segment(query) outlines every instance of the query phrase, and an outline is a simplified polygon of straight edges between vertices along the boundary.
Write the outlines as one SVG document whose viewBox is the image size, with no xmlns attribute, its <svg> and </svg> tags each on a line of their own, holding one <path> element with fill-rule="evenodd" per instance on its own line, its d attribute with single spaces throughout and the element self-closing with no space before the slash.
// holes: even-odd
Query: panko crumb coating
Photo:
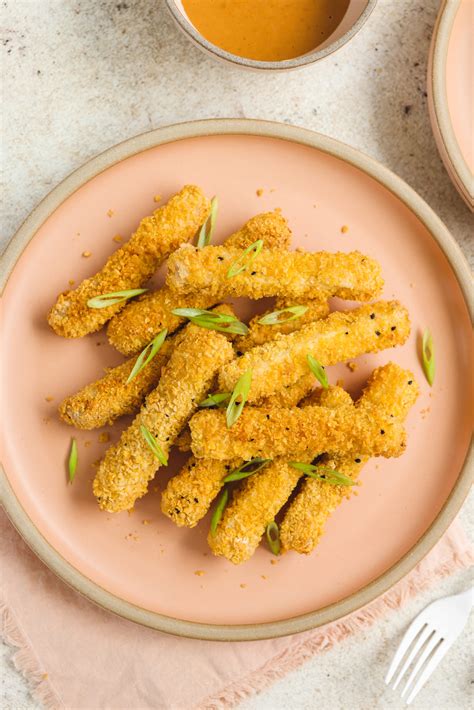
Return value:
<svg viewBox="0 0 474 710">
<path fill-rule="evenodd" d="M 280 537 L 283 550 L 293 550 L 302 554 L 308 554 L 314 550 L 323 535 L 326 521 L 343 499 L 351 495 L 351 489 L 346 486 L 337 486 L 307 477 L 302 483 L 301 489 L 290 504 L 284 516 L 280 529 Z M 391 362 L 373 372 L 362 395 L 356 404 L 356 408 L 376 406 L 402 423 L 415 402 L 420 391 L 411 372 L 403 369 Z M 356 480 L 368 457 L 360 454 L 349 456 L 335 454 L 327 457 L 324 465 Z M 327 401 L 322 400 L 326 406 L 330 406 Z"/>
<path fill-rule="evenodd" d="M 171 255 L 168 264 L 167 285 L 183 294 L 206 292 L 219 298 L 244 296 L 254 299 L 272 296 L 278 296 L 287 300 L 303 298 L 310 299 L 334 296 L 351 300 L 365 301 L 378 297 L 383 286 L 380 266 L 377 261 L 358 252 L 344 253 L 319 252 L 315 253 L 269 249 L 264 248 L 255 256 L 247 268 L 238 274 L 228 278 L 229 268 L 245 257 L 244 251 L 226 246 L 208 246 L 200 250 L 187 243 Z"/>
<path fill-rule="evenodd" d="M 200 226 L 207 218 L 210 212 L 210 202 L 204 195 L 199 187 L 187 184 L 182 190 L 170 199 L 168 203 L 141 221 L 137 230 L 126 244 L 118 249 L 110 256 L 101 270 L 93 276 L 85 280 L 75 289 L 60 295 L 48 315 L 48 323 L 58 335 L 70 338 L 81 337 L 98 330 L 115 314 L 124 307 L 123 303 L 100 309 L 88 308 L 87 300 L 107 293 L 138 288 L 144 284 L 171 252 L 193 237 Z"/>
<path fill-rule="evenodd" d="M 170 333 L 180 326 L 185 320 L 171 313 L 174 308 L 200 308 L 207 309 L 220 299 L 214 295 L 202 294 L 179 295 L 168 287 L 164 287 L 153 292 L 145 294 L 129 304 L 111 320 L 108 326 L 107 335 L 110 343 L 123 354 L 130 355 L 141 349 L 162 329 L 166 327 Z M 233 234 L 225 241 L 226 245 L 238 248 L 245 248 L 259 238 L 263 238 L 270 248 L 287 249 L 290 243 L 291 233 L 286 220 L 278 210 L 267 213 L 259 214 L 250 219 L 239 231 Z"/>
<path fill-rule="evenodd" d="M 166 456 L 175 440 L 209 389 L 218 367 L 235 356 L 232 346 L 225 336 L 215 331 L 201 328 L 190 324 L 183 330 L 167 364 L 163 369 L 158 386 L 148 395 L 142 408 L 130 427 L 123 432 L 118 443 L 109 448 L 99 466 L 93 485 L 93 491 L 102 509 L 112 513 L 131 509 L 135 501 L 146 493 L 148 484 L 161 464 L 151 451 L 139 429 L 143 425 L 150 431 Z"/>
<path fill-rule="evenodd" d="M 243 463 L 239 458 L 232 461 L 221 461 L 210 459 L 197 459 L 193 455 L 177 474 L 171 478 L 162 495 L 161 509 L 163 513 L 179 526 L 194 527 L 207 513 L 213 501 L 223 486 L 223 479 L 230 471 Z M 262 401 L 262 406 L 278 405 L 283 406 L 294 406 L 311 391 L 314 385 L 314 378 L 307 376 L 276 395 L 269 401 Z M 187 428 L 180 436 L 181 450 L 186 450 L 191 444 L 190 432 Z"/>
<path fill-rule="evenodd" d="M 240 417 L 231 428 L 227 428 L 225 412 L 217 411 L 199 411 L 190 421 L 193 454 L 198 458 L 210 458 L 222 460 L 233 458 L 249 460 L 255 457 L 274 458 L 287 455 L 293 458 L 303 454 L 307 451 L 314 451 L 315 455 L 329 451 L 336 451 L 348 454 L 354 452 L 366 455 L 392 457 L 401 456 L 406 445 L 406 435 L 403 425 L 374 406 L 356 409 L 343 407 L 333 411 L 326 407 L 312 405 L 304 408 L 256 407 L 245 407 Z"/>
<path fill-rule="evenodd" d="M 347 312 L 333 312 L 326 318 L 304 326 L 299 331 L 286 335 L 279 335 L 272 341 L 251 349 L 238 359 L 222 368 L 219 373 L 219 391 L 232 391 L 236 383 L 243 373 L 249 369 L 252 371 L 252 381 L 248 401 L 254 402 L 271 395 L 286 385 L 293 383 L 308 372 L 307 354 L 311 354 L 324 366 L 336 364 L 356 357 L 363 354 L 376 352 L 402 344 L 407 340 L 410 332 L 410 323 L 407 310 L 397 301 L 387 302 L 382 301 L 372 304 L 368 304 Z"/>
</svg>

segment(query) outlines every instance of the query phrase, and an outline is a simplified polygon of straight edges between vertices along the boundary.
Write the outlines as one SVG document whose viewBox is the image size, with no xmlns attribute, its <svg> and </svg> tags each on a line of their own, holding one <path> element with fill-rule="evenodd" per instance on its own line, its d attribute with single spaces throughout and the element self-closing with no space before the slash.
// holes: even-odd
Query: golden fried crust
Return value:
<svg viewBox="0 0 474 710">
<path fill-rule="evenodd" d="M 333 511 L 351 491 L 349 487 L 332 485 L 307 477 L 303 482 L 301 489 L 291 503 L 285 514 L 280 530 L 281 543 L 284 550 L 294 550 L 300 553 L 308 554 L 315 548 L 324 532 L 325 523 Z M 402 423 L 418 395 L 418 387 L 411 372 L 403 369 L 392 363 L 376 369 L 371 376 L 363 393 L 356 405 L 358 409 L 378 407 Z M 368 457 L 359 454 L 350 456 L 331 455 L 324 464 L 356 480 Z M 329 402 L 325 401 L 325 406 L 332 406 Z"/>
<path fill-rule="evenodd" d="M 143 348 L 160 330 L 166 327 L 170 333 L 180 326 L 185 320 L 172 314 L 174 308 L 200 308 L 207 309 L 219 300 L 214 295 L 193 293 L 189 295 L 181 295 L 165 286 L 163 288 L 143 296 L 129 304 L 110 321 L 107 332 L 109 342 L 126 356 L 132 354 Z M 291 234 L 286 221 L 278 211 L 257 215 L 249 220 L 240 230 L 229 237 L 225 243 L 236 248 L 245 248 L 259 238 L 264 238 L 267 244 L 273 248 L 286 249 L 289 245 Z"/>
<path fill-rule="evenodd" d="M 92 309 L 87 306 L 87 302 L 90 298 L 107 293 L 138 288 L 144 284 L 168 255 L 180 245 L 193 237 L 199 227 L 208 217 L 210 210 L 210 203 L 197 186 L 187 185 L 165 205 L 154 212 L 152 216 L 147 217 L 142 220 L 137 230 L 126 244 L 109 257 L 103 268 L 95 275 L 85 280 L 75 290 L 62 293 L 48 315 L 48 323 L 58 335 L 71 338 L 81 337 L 98 330 L 116 313 L 123 307 L 123 303 L 101 309 Z"/>
<path fill-rule="evenodd" d="M 356 452 L 367 455 L 391 457 L 401 455 L 406 445 L 406 438 L 403 426 L 376 407 L 355 410 L 343 407 L 336 410 L 313 405 L 303 408 L 266 408 L 246 407 L 237 421 L 229 430 L 226 425 L 225 413 L 220 411 L 200 411 L 190 421 L 193 454 L 199 458 L 212 458 L 222 460 L 239 457 L 246 460 L 256 457 L 272 458 L 285 455 L 295 457 L 308 451 L 313 451 L 314 455 L 330 451 L 349 453 Z"/>
<path fill-rule="evenodd" d="M 318 299 L 302 300 L 297 304 L 293 301 L 289 302 L 279 299 L 275 304 L 275 308 L 267 313 L 294 305 L 305 305 L 309 309 L 300 317 L 282 324 L 270 325 L 263 325 L 258 322 L 264 314 L 257 315 L 249 322 L 249 333 L 236 339 L 236 347 L 238 351 L 244 352 L 256 346 L 261 345 L 274 339 L 279 334 L 288 334 L 300 329 L 302 326 L 320 319 L 328 315 L 329 309 L 327 298 L 316 298 Z"/>
<path fill-rule="evenodd" d="M 288 499 L 299 478 L 299 472 L 288 464 L 286 459 L 276 459 L 265 467 L 262 472 L 250 477 L 244 481 L 242 487 L 234 492 L 233 498 L 226 508 L 214 536 L 209 532 L 208 542 L 212 552 L 216 555 L 224 556 L 234 564 L 240 564 L 250 558 L 258 545 L 268 523 L 272 521 L 276 514 Z"/>
<path fill-rule="evenodd" d="M 174 441 L 207 392 L 215 376 L 217 368 L 234 357 L 233 349 L 226 337 L 218 332 L 188 325 L 180 335 L 169 361 L 163 369 L 158 386 L 148 396 L 141 410 L 130 427 L 124 431 L 118 443 L 109 448 L 99 467 L 93 486 L 93 490 L 101 508 L 110 512 L 117 512 L 131 508 L 136 499 L 146 494 L 148 484 L 160 465 L 145 441 L 140 429 L 142 424 L 150 431 L 163 451 L 167 455 Z"/>
<path fill-rule="evenodd" d="M 314 253 L 266 249 L 256 255 L 247 269 L 229 279 L 227 275 L 230 267 L 244 257 L 244 251 L 224 246 L 210 246 L 200 250 L 190 245 L 184 245 L 168 259 L 167 285 L 181 293 L 206 292 L 220 298 L 245 296 L 255 299 L 270 296 L 279 296 L 283 298 L 310 299 L 334 296 L 352 300 L 366 301 L 377 297 L 382 289 L 383 281 L 379 264 L 374 260 L 358 252 L 332 254 L 327 252 Z"/>
<path fill-rule="evenodd" d="M 218 494 L 223 485 L 222 480 L 228 472 L 242 463 L 239 459 L 229 462 L 210 459 L 197 459 L 192 456 L 177 475 L 171 478 L 163 494 L 162 501 L 162 511 L 179 526 L 194 527 L 207 513 L 214 499 Z M 263 401 L 261 406 L 269 406 L 277 404 L 281 406 L 294 406 L 314 387 L 314 379 L 307 376 L 274 396 L 271 401 Z M 178 437 L 181 450 L 189 450 L 191 443 L 190 431 L 187 429 Z"/>
<path fill-rule="evenodd" d="M 104 426 L 111 423 L 121 416 L 136 413 L 142 404 L 145 397 L 158 383 L 163 368 L 169 359 L 174 345 L 174 337 L 166 340 L 157 354 L 150 362 L 128 385 L 127 380 L 132 370 L 137 358 L 130 359 L 118 366 L 110 369 L 103 378 L 86 386 L 76 394 L 65 399 L 59 407 L 60 419 L 80 429 L 92 429 Z"/>
<path fill-rule="evenodd" d="M 408 337 L 410 330 L 410 323 L 407 310 L 397 301 L 389 302 L 380 302 L 360 307 L 352 311 L 331 313 L 328 317 L 314 323 L 303 326 L 300 330 L 288 335 L 280 335 L 272 341 L 252 349 L 233 362 L 220 369 L 219 376 L 219 391 L 232 391 L 239 377 L 249 368 L 252 372 L 252 382 L 248 402 L 254 402 L 269 396 L 308 373 L 307 353 L 312 354 L 324 366 L 336 364 L 366 353 L 377 352 L 381 350 L 403 344 Z"/>
</svg>

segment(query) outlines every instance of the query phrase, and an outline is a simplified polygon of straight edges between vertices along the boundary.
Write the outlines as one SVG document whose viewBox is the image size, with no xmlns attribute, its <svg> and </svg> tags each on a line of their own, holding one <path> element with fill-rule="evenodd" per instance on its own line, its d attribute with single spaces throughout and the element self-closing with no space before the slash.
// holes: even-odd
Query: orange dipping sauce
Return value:
<svg viewBox="0 0 474 710">
<path fill-rule="evenodd" d="M 298 57 L 314 49 L 328 38 L 338 26 L 346 13 L 350 0 L 182 0 L 183 7 L 189 19 L 194 26 L 208 41 L 226 51 L 239 56 L 260 61 L 279 61 Z"/>
</svg>

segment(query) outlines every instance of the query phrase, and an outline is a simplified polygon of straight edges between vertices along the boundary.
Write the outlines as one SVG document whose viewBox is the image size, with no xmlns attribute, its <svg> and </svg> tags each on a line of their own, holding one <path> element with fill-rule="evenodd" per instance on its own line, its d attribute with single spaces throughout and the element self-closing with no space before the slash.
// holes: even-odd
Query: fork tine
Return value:
<svg viewBox="0 0 474 710">
<path fill-rule="evenodd" d="M 427 660 L 439 644 L 444 641 L 436 631 L 428 640 L 413 669 L 404 688 L 401 693 L 402 699 L 409 692 L 412 684 L 420 671 L 424 666 Z"/>
<path fill-rule="evenodd" d="M 407 705 L 411 704 L 411 703 L 421 689 L 430 677 L 442 659 L 449 649 L 450 645 L 442 641 L 438 646 L 430 659 L 424 669 L 410 693 L 406 701 Z"/>
<path fill-rule="evenodd" d="M 402 667 L 402 668 L 393 686 L 393 690 L 395 690 L 404 676 L 405 676 L 407 670 L 411 664 L 412 664 L 420 650 L 433 633 L 433 629 L 426 624 L 417 638 L 415 643 Z"/>
<path fill-rule="evenodd" d="M 385 678 L 385 683 L 389 684 L 393 677 L 396 671 L 398 666 L 409 647 L 419 632 L 426 624 L 421 625 L 418 616 L 410 625 L 405 634 L 396 651 Z"/>
</svg>

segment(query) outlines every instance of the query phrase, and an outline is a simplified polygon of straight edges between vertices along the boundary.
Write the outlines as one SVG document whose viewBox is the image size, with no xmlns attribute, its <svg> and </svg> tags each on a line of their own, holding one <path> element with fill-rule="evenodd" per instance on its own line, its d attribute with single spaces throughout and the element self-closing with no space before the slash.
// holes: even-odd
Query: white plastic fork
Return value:
<svg viewBox="0 0 474 710">
<path fill-rule="evenodd" d="M 384 681 L 388 685 L 395 678 L 393 689 L 397 687 L 414 661 L 416 662 L 401 694 L 408 706 L 427 681 L 462 631 L 466 624 L 469 617 L 470 611 L 474 604 L 474 586 L 465 592 L 440 599 L 427 606 L 414 620 L 406 632 L 395 654 Z"/>
</svg>

